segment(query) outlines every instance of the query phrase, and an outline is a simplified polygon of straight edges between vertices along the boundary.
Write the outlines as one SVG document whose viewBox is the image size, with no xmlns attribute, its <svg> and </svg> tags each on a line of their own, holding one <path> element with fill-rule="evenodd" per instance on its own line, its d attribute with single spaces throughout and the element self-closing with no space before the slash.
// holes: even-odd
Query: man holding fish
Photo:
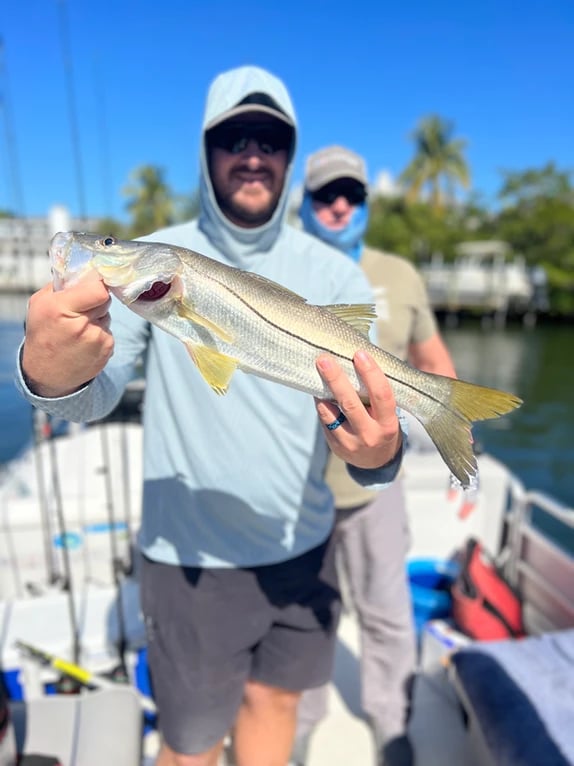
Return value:
<svg viewBox="0 0 574 766">
<path fill-rule="evenodd" d="M 373 295 L 359 267 L 343 255 L 284 222 L 297 130 L 293 106 L 283 83 L 261 68 L 241 67 L 216 77 L 207 96 L 200 155 L 200 219 L 160 231 L 144 239 L 176 246 L 171 249 L 152 248 L 155 266 L 143 276 L 136 257 L 114 266 L 112 237 L 99 239 L 100 260 L 82 246 L 91 241 L 61 235 L 51 247 L 56 282 L 31 297 L 18 375 L 19 386 L 29 401 L 47 412 L 82 421 L 100 418 L 117 404 L 138 360 L 144 355 L 146 374 L 143 508 L 139 544 L 142 551 L 141 596 L 147 631 L 149 661 L 163 738 L 157 766 L 215 766 L 227 731 L 233 730 L 237 766 L 280 766 L 288 761 L 294 735 L 298 700 L 303 689 L 319 686 L 330 680 L 340 603 L 331 536 L 333 517 L 332 498 L 324 479 L 328 447 L 346 462 L 355 481 L 379 489 L 394 479 L 400 466 L 403 442 L 392 388 L 370 352 L 366 334 Z M 333 310 L 317 312 L 317 329 L 327 315 L 326 339 L 332 322 L 357 345 L 346 368 L 320 344 L 314 347 L 312 370 L 283 387 L 281 368 L 297 358 L 299 317 L 309 308 L 298 296 Z M 206 273 L 197 268 L 197 279 L 176 265 L 182 247 L 214 259 Z M 203 292 L 192 287 L 203 279 L 215 283 L 208 317 Z M 286 303 L 291 308 L 279 330 L 273 312 Z M 254 335 L 254 318 L 265 320 L 265 331 Z M 121 300 L 110 301 L 109 289 Z"/>
</svg>

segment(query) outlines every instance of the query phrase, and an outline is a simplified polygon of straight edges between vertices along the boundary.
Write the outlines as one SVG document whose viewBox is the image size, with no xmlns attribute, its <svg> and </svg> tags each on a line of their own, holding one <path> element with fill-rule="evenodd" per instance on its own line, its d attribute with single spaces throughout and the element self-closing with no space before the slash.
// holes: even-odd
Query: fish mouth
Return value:
<svg viewBox="0 0 574 766">
<path fill-rule="evenodd" d="M 92 254 L 78 246 L 70 232 L 58 232 L 53 236 L 48 251 L 50 259 L 53 279 L 54 289 L 59 290 L 67 285 L 77 282 L 82 275 L 92 267 Z"/>
</svg>

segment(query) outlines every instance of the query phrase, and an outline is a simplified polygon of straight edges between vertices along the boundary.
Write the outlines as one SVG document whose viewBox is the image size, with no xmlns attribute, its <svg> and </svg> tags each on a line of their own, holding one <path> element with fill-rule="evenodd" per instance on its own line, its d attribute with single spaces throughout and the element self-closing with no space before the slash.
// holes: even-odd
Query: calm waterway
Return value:
<svg viewBox="0 0 574 766">
<path fill-rule="evenodd" d="M 515 393 L 525 401 L 520 409 L 503 418 L 478 424 L 474 430 L 475 438 L 484 448 L 507 464 L 529 489 L 542 490 L 574 508 L 574 352 L 573 348 L 574 325 L 539 325 L 531 330 L 515 324 L 502 329 L 483 330 L 478 323 L 468 323 L 453 329 L 443 329 L 443 334 L 454 359 L 459 377 L 478 383 L 498 387 Z"/>
</svg>

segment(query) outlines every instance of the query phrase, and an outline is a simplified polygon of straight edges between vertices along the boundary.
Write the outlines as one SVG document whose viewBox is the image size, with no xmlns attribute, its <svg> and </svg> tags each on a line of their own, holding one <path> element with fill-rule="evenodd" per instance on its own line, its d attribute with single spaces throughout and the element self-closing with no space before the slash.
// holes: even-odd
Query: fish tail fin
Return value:
<svg viewBox="0 0 574 766">
<path fill-rule="evenodd" d="M 473 441 L 470 422 L 463 419 L 454 412 L 449 410 L 441 409 L 441 412 L 428 421 L 424 423 L 424 427 L 450 471 L 461 483 L 465 487 L 469 486 L 472 479 L 476 476 L 478 468 L 475 455 L 472 447 Z"/>
<path fill-rule="evenodd" d="M 507 392 L 466 382 L 461 380 L 453 379 L 451 387 L 450 406 L 464 417 L 471 421 L 478 421 L 496 418 L 513 410 L 522 404 L 522 400 L 518 397 Z"/>
<path fill-rule="evenodd" d="M 471 427 L 473 421 L 485 420 L 498 417 L 520 406 L 522 400 L 510 393 L 469 383 L 464 381 L 452 379 L 445 392 L 447 394 L 439 407 L 431 417 L 423 423 L 428 433 L 448 467 L 464 487 L 468 487 L 477 472 L 477 462 L 473 451 Z"/>
</svg>

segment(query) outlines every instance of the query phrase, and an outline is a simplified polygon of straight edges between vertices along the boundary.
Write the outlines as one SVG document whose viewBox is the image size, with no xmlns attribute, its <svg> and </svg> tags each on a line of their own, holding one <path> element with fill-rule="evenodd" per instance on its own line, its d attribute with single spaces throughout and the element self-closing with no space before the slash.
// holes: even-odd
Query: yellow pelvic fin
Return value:
<svg viewBox="0 0 574 766">
<path fill-rule="evenodd" d="M 370 304 L 334 304 L 325 306 L 325 308 L 346 322 L 363 335 L 368 336 L 372 322 L 377 318 L 375 307 Z"/>
<path fill-rule="evenodd" d="M 182 297 L 176 302 L 176 309 L 178 316 L 204 328 L 225 342 L 229 343 L 233 343 L 233 337 L 220 327 L 206 318 L 196 313 L 193 307 Z"/>
<path fill-rule="evenodd" d="M 232 377 L 238 365 L 238 360 L 223 354 L 213 349 L 206 346 L 189 343 L 186 346 L 191 357 L 203 377 L 206 381 L 217 394 L 221 395 L 226 393 Z"/>
</svg>

